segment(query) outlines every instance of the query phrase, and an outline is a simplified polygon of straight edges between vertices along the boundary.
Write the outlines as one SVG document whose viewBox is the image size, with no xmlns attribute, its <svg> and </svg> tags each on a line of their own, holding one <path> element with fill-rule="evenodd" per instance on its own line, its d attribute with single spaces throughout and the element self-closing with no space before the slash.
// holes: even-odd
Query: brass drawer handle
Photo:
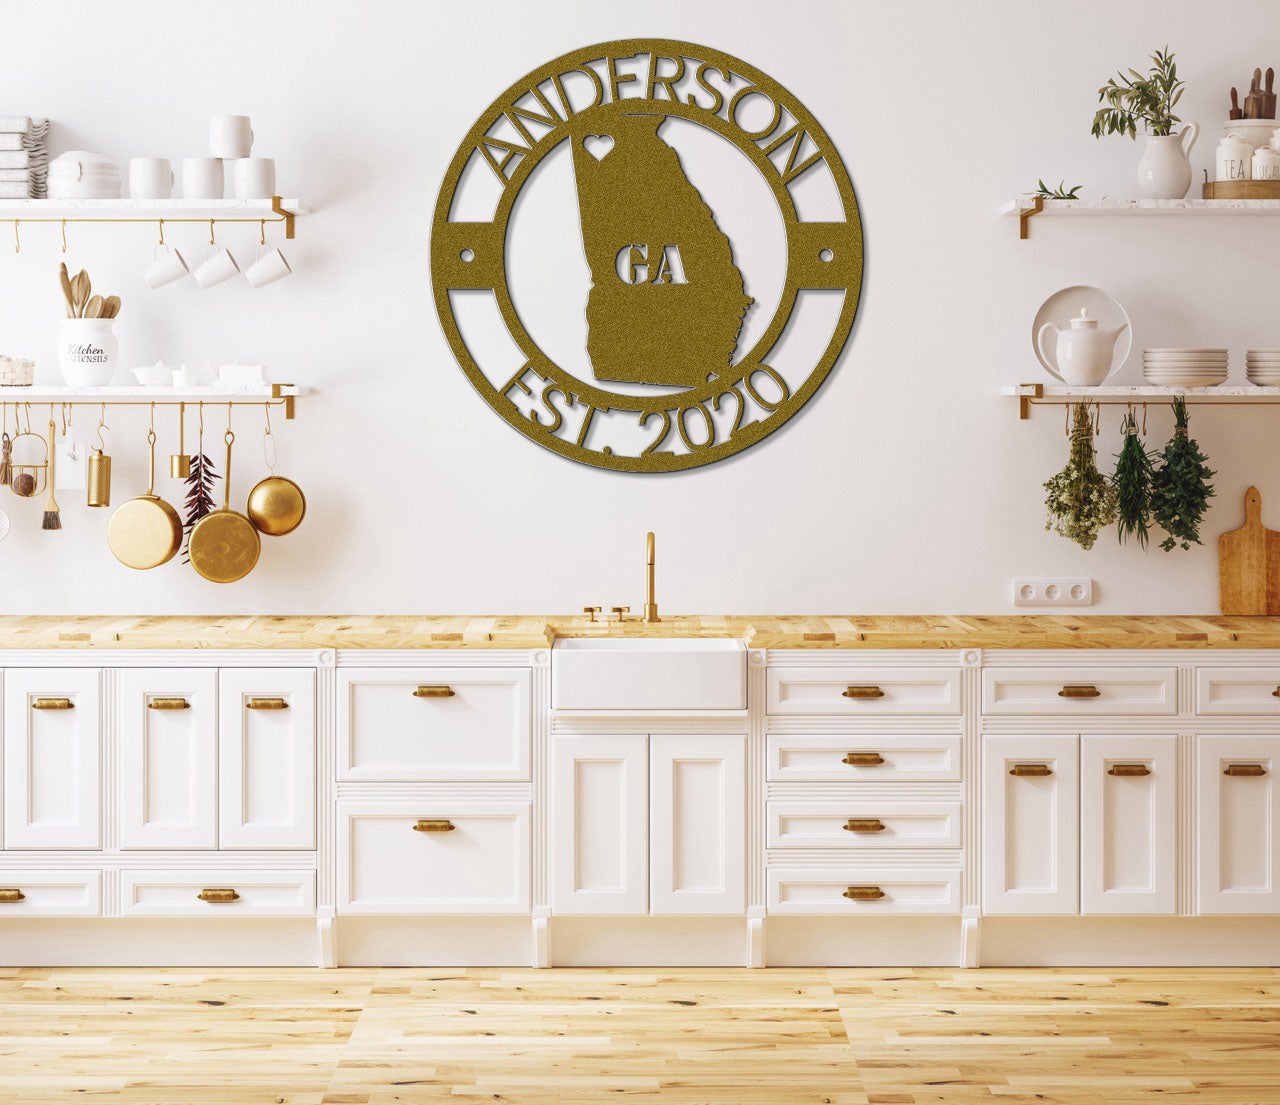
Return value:
<svg viewBox="0 0 1280 1105">
<path fill-rule="evenodd" d="M 1052 769 L 1046 764 L 1015 764 L 1009 771 L 1010 776 L 1025 777 L 1046 777 L 1052 775 Z"/>
<path fill-rule="evenodd" d="M 883 690 L 877 685 L 850 685 L 841 693 L 843 697 L 851 699 L 878 699 L 885 696 Z"/>
<path fill-rule="evenodd" d="M 288 703 L 286 699 L 282 698 L 250 698 L 245 704 L 247 709 L 258 710 L 284 710 L 288 708 Z"/>
<path fill-rule="evenodd" d="M 455 825 L 448 819 L 419 819 L 413 827 L 413 830 L 419 832 L 444 832 L 455 830 Z"/>
<path fill-rule="evenodd" d="M 69 698 L 37 698 L 31 703 L 32 709 L 43 710 L 69 710 L 74 708 L 74 702 Z"/>
<path fill-rule="evenodd" d="M 1100 697 L 1101 693 L 1095 685 L 1065 685 L 1058 693 L 1059 697 L 1071 699 L 1092 699 Z"/>
<path fill-rule="evenodd" d="M 860 819 L 848 819 L 843 827 L 845 831 L 856 833 L 875 833 L 884 831 L 886 827 L 882 820 L 875 818 L 864 818 Z"/>
<path fill-rule="evenodd" d="M 0 903 L 18 903 L 25 900 L 25 895 L 19 888 L 0 888 Z"/>
<path fill-rule="evenodd" d="M 1280 698 L 1280 686 L 1276 686 L 1278 687 L 1270 693 L 1274 697 Z"/>
<path fill-rule="evenodd" d="M 423 698 L 440 698 L 453 697 L 455 693 L 452 688 L 446 685 L 419 685 L 412 693 L 414 697 Z"/>
<path fill-rule="evenodd" d="M 240 896 L 234 888 L 204 888 L 197 896 L 199 900 L 210 903 L 230 903 L 240 900 Z"/>
<path fill-rule="evenodd" d="M 848 752 L 841 761 L 846 765 L 855 766 L 875 766 L 885 763 L 884 758 L 877 752 Z"/>
<path fill-rule="evenodd" d="M 879 900 L 886 897 L 884 891 L 878 886 L 849 886 L 841 895 L 854 901 L 866 901 Z"/>
<path fill-rule="evenodd" d="M 1118 763 L 1112 765 L 1108 768 L 1107 775 L 1115 777 L 1144 777 L 1153 774 L 1147 764 L 1137 763 Z"/>
<path fill-rule="evenodd" d="M 177 697 L 166 697 L 162 698 L 153 698 L 148 701 L 147 708 L 155 710 L 185 710 L 190 708 L 190 704 L 185 698 Z"/>
<path fill-rule="evenodd" d="M 1222 774 L 1227 776 L 1238 777 L 1257 777 L 1266 775 L 1266 770 L 1264 766 L 1260 764 L 1229 764 Z"/>
</svg>

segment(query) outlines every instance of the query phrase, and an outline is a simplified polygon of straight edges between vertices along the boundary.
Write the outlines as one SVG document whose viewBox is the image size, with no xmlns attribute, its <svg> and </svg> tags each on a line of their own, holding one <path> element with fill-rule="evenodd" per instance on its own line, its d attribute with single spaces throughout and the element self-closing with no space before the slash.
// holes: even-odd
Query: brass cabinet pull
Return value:
<svg viewBox="0 0 1280 1105">
<path fill-rule="evenodd" d="M 453 697 L 455 693 L 452 688 L 446 685 L 420 685 L 412 692 L 414 697 L 423 698 L 438 698 Z"/>
<path fill-rule="evenodd" d="M 848 752 L 841 761 L 846 765 L 855 766 L 875 766 L 885 763 L 884 758 L 877 752 Z"/>
<path fill-rule="evenodd" d="M 419 819 L 413 827 L 413 830 L 419 832 L 444 832 L 455 830 L 455 825 L 448 819 Z"/>
<path fill-rule="evenodd" d="M 841 895 L 847 898 L 856 901 L 864 901 L 879 900 L 886 897 L 884 891 L 878 886 L 849 886 Z"/>
<path fill-rule="evenodd" d="M 1107 771 L 1108 776 L 1121 777 L 1143 777 L 1151 775 L 1151 770 L 1146 764 L 1138 763 L 1117 763 L 1111 765 Z"/>
<path fill-rule="evenodd" d="M 1071 699 L 1091 699 L 1100 697 L 1101 693 L 1095 685 L 1065 685 L 1058 693 L 1059 697 Z"/>
<path fill-rule="evenodd" d="M 0 903 L 18 903 L 26 899 L 24 894 L 19 888 L 0 888 Z"/>
<path fill-rule="evenodd" d="M 1260 764 L 1231 764 L 1226 767 L 1223 774 L 1227 776 L 1238 777 L 1257 777 L 1266 775 L 1266 770 L 1264 766 Z"/>
<path fill-rule="evenodd" d="M 69 710 L 74 708 L 74 702 L 69 698 L 37 698 L 31 703 L 32 709 L 43 710 Z"/>
<path fill-rule="evenodd" d="M 250 698 L 245 704 L 247 709 L 258 710 L 284 710 L 288 708 L 288 703 L 286 699 L 282 698 Z"/>
<path fill-rule="evenodd" d="M 147 707 L 154 710 L 185 710 L 190 708 L 190 704 L 185 698 L 177 697 L 161 697 L 148 700 Z"/>
<path fill-rule="evenodd" d="M 1270 693 L 1274 697 L 1280 698 L 1280 686 L 1276 686 L 1278 687 Z"/>
<path fill-rule="evenodd" d="M 206 888 L 201 890 L 197 896 L 199 900 L 210 903 L 231 903 L 239 900 L 240 896 L 236 890 L 231 888 Z"/>
<path fill-rule="evenodd" d="M 878 699 L 884 697 L 884 691 L 877 685 L 850 685 L 841 693 L 843 697 L 851 699 Z"/>
<path fill-rule="evenodd" d="M 1052 775 L 1052 769 L 1046 764 L 1015 764 L 1009 771 L 1010 776 L 1025 777 L 1044 777 Z"/>
<path fill-rule="evenodd" d="M 847 820 L 843 828 L 846 831 L 854 833 L 873 833 L 885 831 L 886 827 L 879 818 L 852 818 Z"/>
</svg>

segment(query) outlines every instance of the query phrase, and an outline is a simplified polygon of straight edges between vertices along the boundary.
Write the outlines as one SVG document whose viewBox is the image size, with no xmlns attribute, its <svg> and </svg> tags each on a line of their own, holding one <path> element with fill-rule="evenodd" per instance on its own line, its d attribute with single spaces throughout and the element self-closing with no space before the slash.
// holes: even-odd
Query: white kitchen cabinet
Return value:
<svg viewBox="0 0 1280 1105">
<path fill-rule="evenodd" d="M 767 674 L 767 712 L 771 715 L 823 715 L 869 717 L 892 715 L 943 715 L 960 713 L 960 671 L 955 669 L 931 667 L 891 668 L 852 666 L 845 668 L 806 668 L 770 667 Z"/>
<path fill-rule="evenodd" d="M 122 917 L 188 917 L 249 918 L 314 916 L 316 903 L 315 872 L 309 871 L 229 870 L 219 869 L 196 871 L 122 871 L 120 877 L 120 909 Z"/>
<path fill-rule="evenodd" d="M 1081 912 L 1087 914 L 1172 914 L 1176 912 L 1177 843 L 1177 742 L 1175 737 L 1147 736 L 1083 736 L 1080 747 Z"/>
<path fill-rule="evenodd" d="M 961 777 L 961 738 L 958 734 L 914 735 L 892 733 L 876 734 L 788 734 L 769 734 L 767 741 L 767 779 L 771 782 L 918 782 L 959 781 Z"/>
<path fill-rule="evenodd" d="M 1077 912 L 1079 901 L 1079 804 L 1078 739 L 1073 736 L 987 736 L 984 742 L 983 849 L 984 910 L 994 914 L 1069 914 Z"/>
<path fill-rule="evenodd" d="M 830 848 L 846 851 L 915 848 L 960 848 L 961 807 L 959 802 L 929 802 L 901 801 L 855 795 L 843 801 L 768 801 L 766 815 L 766 840 L 769 848 Z"/>
<path fill-rule="evenodd" d="M 1209 914 L 1280 914 L 1280 736 L 1199 736 L 1197 757 L 1198 807 L 1196 842 L 1200 913 Z"/>
<path fill-rule="evenodd" d="M 126 849 L 216 848 L 217 844 L 217 673 L 211 669 L 123 669 L 119 674 L 117 702 L 120 847 Z"/>
<path fill-rule="evenodd" d="M 1169 667 L 1133 668 L 1109 665 L 1053 668 L 988 668 L 983 671 L 983 712 L 988 715 L 1060 715 L 1066 717 L 1101 715 L 1169 715 L 1177 713 L 1177 690 L 1176 669 Z"/>
<path fill-rule="evenodd" d="M 308 669 L 227 669 L 220 671 L 219 711 L 220 749 L 220 846 L 225 849 L 309 849 L 315 847 L 315 672 Z"/>
<path fill-rule="evenodd" d="M 925 867 L 872 864 L 844 864 L 837 866 L 771 866 L 768 871 L 767 906 L 770 914 L 797 915 L 887 916 L 910 914 L 957 914 L 961 911 L 960 867 Z"/>
<path fill-rule="evenodd" d="M 5 847 L 11 849 L 97 849 L 101 847 L 100 672 L 95 669 L 10 669 L 4 676 L 4 741 Z"/>
<path fill-rule="evenodd" d="M 92 917 L 101 915 L 102 873 L 96 870 L 47 869 L 36 870 L 28 869 L 0 870 L 0 922 L 5 918 L 41 917 Z"/>
<path fill-rule="evenodd" d="M 649 742 L 647 736 L 571 736 L 552 739 L 552 905 L 556 912 L 570 914 L 647 914 L 649 905 Z"/>
<path fill-rule="evenodd" d="M 650 911 L 655 914 L 742 914 L 745 910 L 745 738 L 741 736 L 698 736 L 663 735 L 650 737 L 650 824 Z"/>
</svg>

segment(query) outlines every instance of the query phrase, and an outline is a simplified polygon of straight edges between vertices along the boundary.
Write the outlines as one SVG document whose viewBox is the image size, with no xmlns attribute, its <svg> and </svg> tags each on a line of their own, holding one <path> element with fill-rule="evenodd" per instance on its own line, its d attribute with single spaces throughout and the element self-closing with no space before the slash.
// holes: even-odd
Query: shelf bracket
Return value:
<svg viewBox="0 0 1280 1105">
<path fill-rule="evenodd" d="M 1019 240 L 1025 240 L 1029 239 L 1029 222 L 1032 217 L 1042 212 L 1044 208 L 1044 197 L 1037 195 L 1033 197 L 1031 207 L 1020 207 L 1018 212 L 1019 222 Z"/>
<path fill-rule="evenodd" d="M 272 195 L 271 201 L 273 212 L 282 218 L 284 224 L 286 240 L 292 240 L 295 236 L 295 215 L 283 208 L 281 197 Z M 291 413 L 286 417 L 292 417 Z"/>
<path fill-rule="evenodd" d="M 279 399 L 283 400 L 284 411 L 286 420 L 293 420 L 295 415 L 294 405 L 296 397 L 292 394 L 281 394 L 285 388 L 291 388 L 292 384 L 271 384 L 273 399 Z"/>
<path fill-rule="evenodd" d="M 1038 384 L 1026 384 L 1018 385 L 1016 394 L 1019 400 L 1019 420 L 1028 420 L 1030 416 L 1030 409 L 1032 401 L 1041 399 L 1043 395 L 1043 385 Z"/>
</svg>

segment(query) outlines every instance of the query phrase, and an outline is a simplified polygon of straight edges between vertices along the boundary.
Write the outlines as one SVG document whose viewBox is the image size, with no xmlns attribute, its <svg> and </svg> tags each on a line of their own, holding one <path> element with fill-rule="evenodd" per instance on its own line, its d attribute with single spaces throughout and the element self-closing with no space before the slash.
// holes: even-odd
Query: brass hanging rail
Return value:
<svg viewBox="0 0 1280 1105">
<path fill-rule="evenodd" d="M 299 201 L 273 196 L 270 200 L 270 215 L 265 214 L 267 201 L 178 201 L 110 199 L 97 201 L 44 199 L 0 201 L 0 221 L 13 222 L 16 241 L 20 225 L 26 223 L 62 224 L 64 230 L 63 248 L 65 252 L 65 226 L 69 223 L 188 223 L 192 224 L 233 223 L 283 225 L 286 239 L 291 240 L 295 238 L 295 220 L 298 215 L 309 213 L 310 209 Z M 100 215 L 88 213 L 96 210 L 113 213 Z M 85 206 L 91 203 L 100 203 L 101 207 Z"/>
<path fill-rule="evenodd" d="M 80 391 L 64 387 L 47 387 L 39 385 L 7 387 L 0 385 L 0 405 L 16 407 L 50 404 L 66 407 L 83 406 L 99 407 L 106 406 L 122 407 L 129 406 L 168 407 L 204 405 L 215 406 L 277 407 L 283 409 L 286 420 L 294 420 L 296 398 L 312 394 L 312 389 L 290 384 L 270 384 L 260 393 L 220 390 L 215 387 L 195 387 L 169 391 L 161 388 L 133 387 L 107 388 Z"/>
</svg>

